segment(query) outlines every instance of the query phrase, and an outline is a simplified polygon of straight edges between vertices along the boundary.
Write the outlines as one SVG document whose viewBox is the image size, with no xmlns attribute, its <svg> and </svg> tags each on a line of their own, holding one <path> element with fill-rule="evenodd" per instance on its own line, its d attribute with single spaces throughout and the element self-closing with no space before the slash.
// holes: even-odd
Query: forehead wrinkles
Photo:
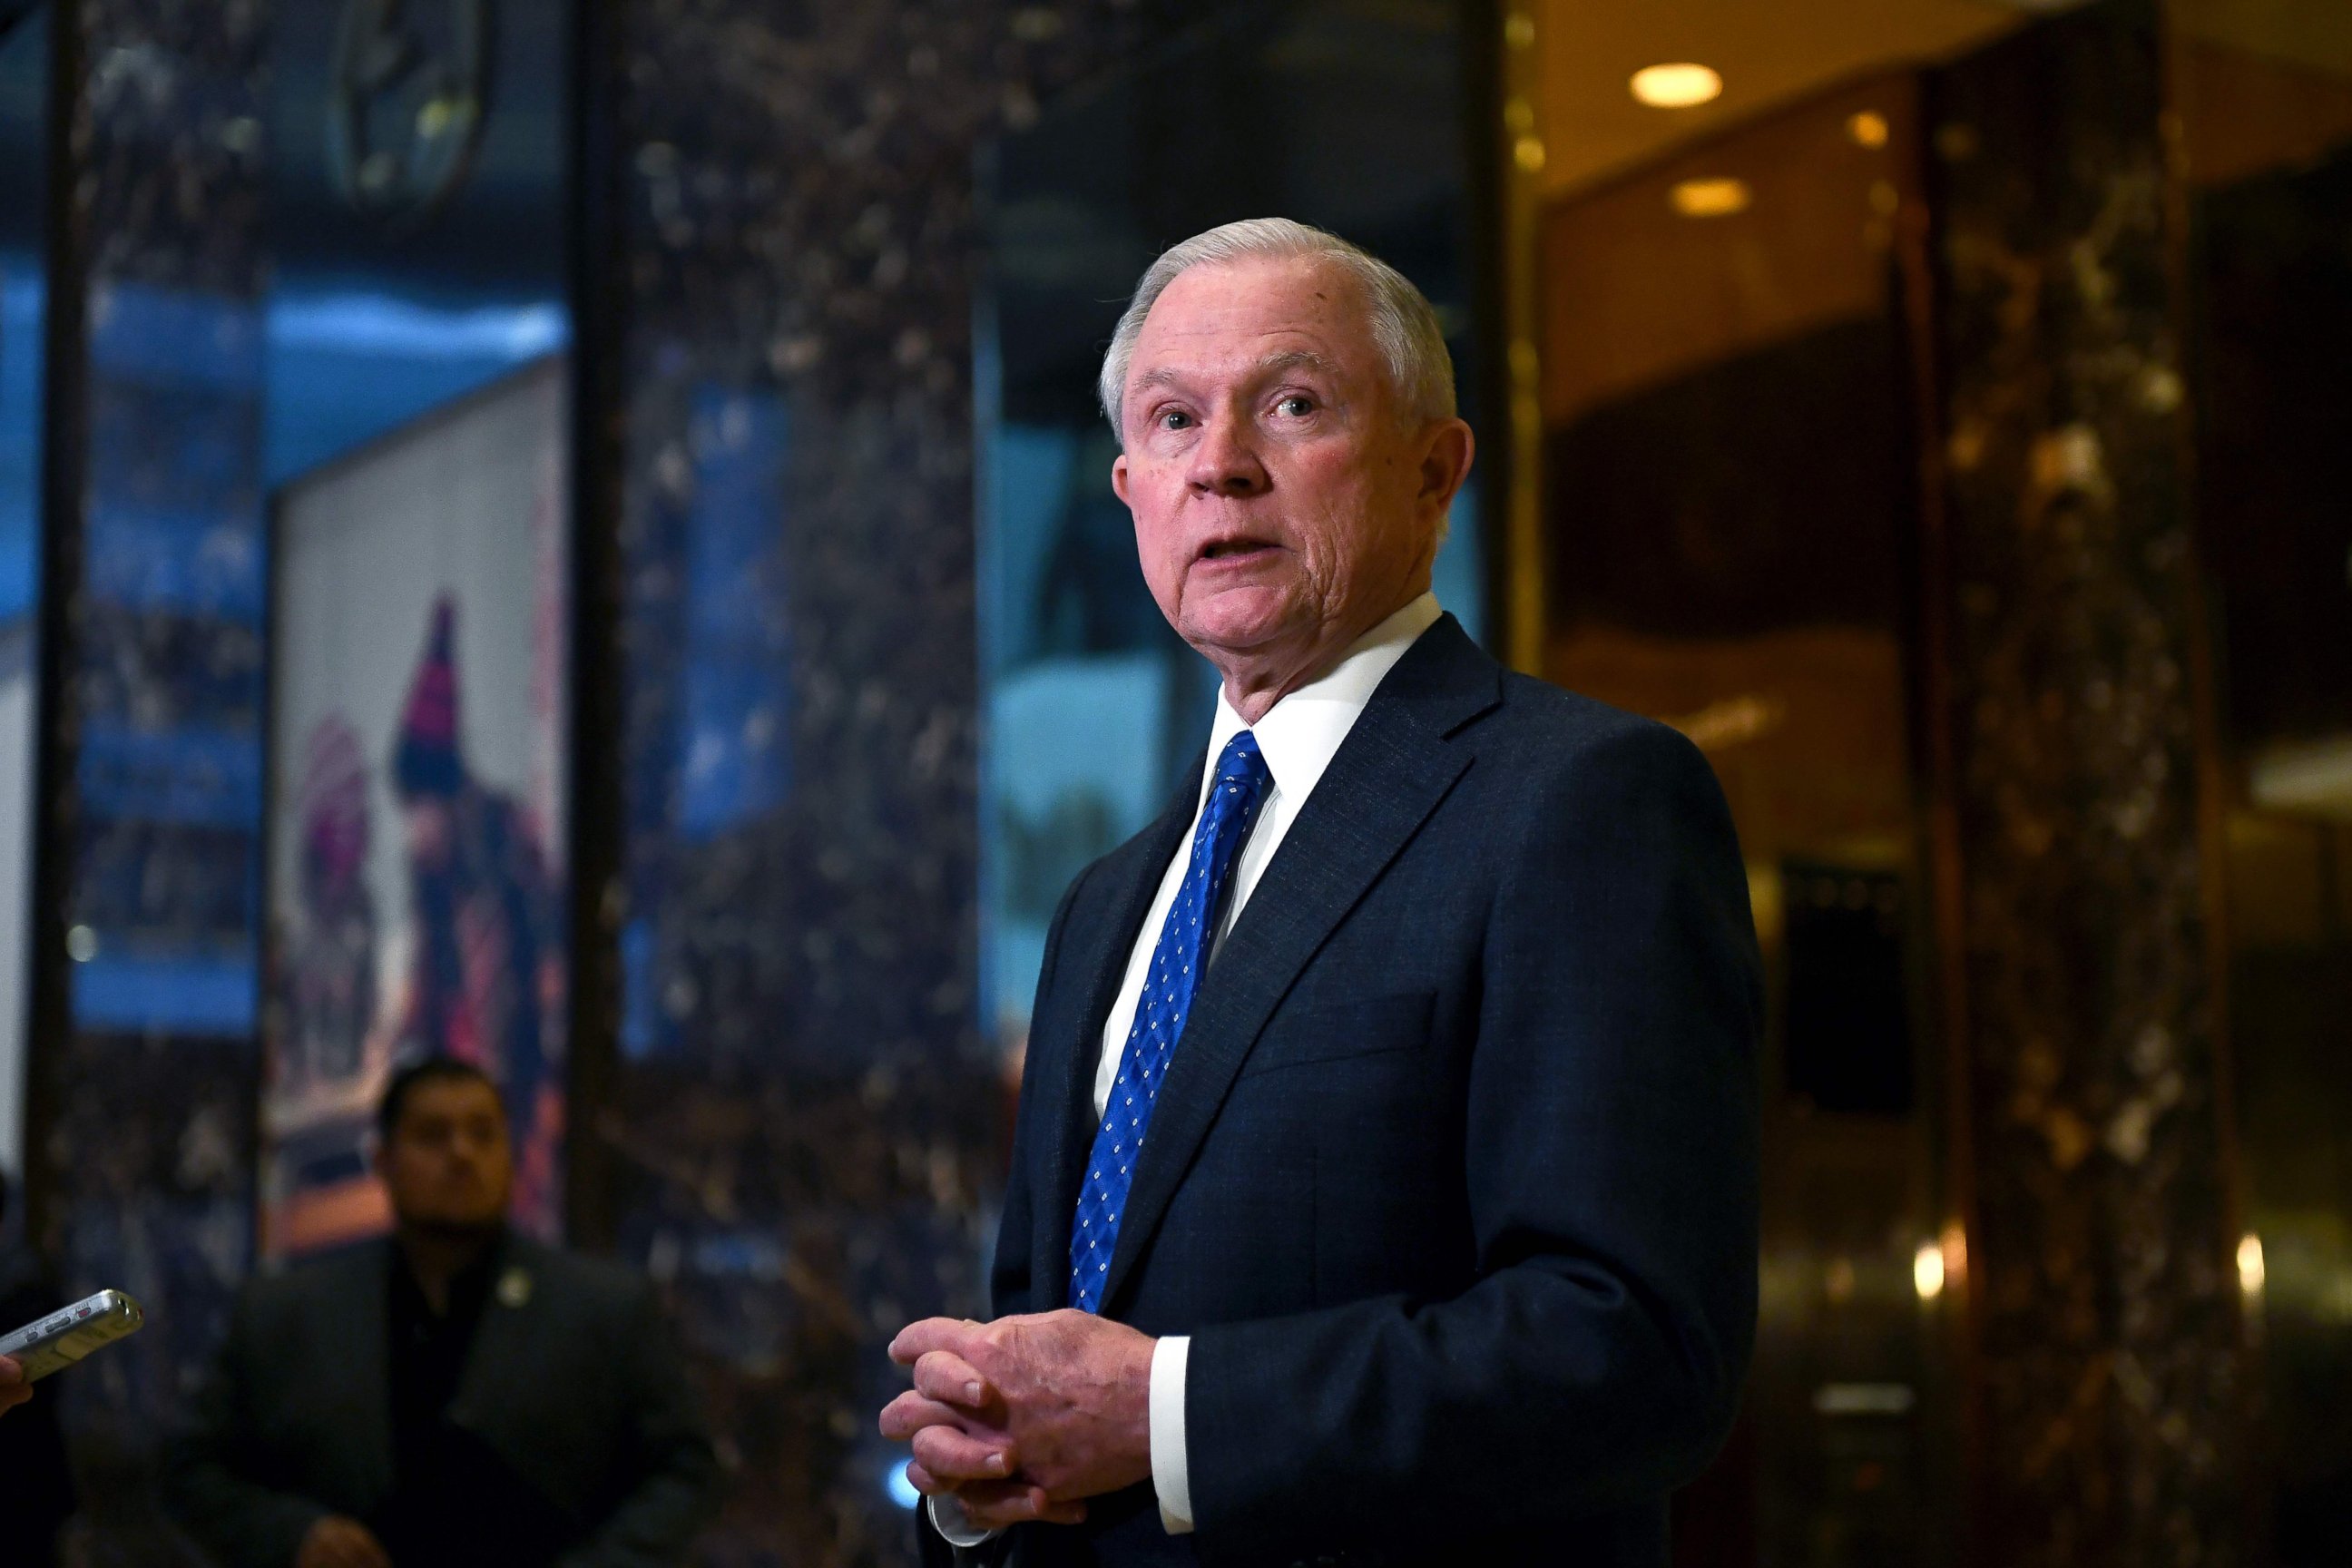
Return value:
<svg viewBox="0 0 2352 1568">
<path fill-rule="evenodd" d="M 1215 355 L 1190 363 L 1162 363 L 1147 367 L 1133 377 L 1132 389 L 1138 391 L 1165 386 L 1181 389 L 1236 381 L 1245 385 L 1275 380 L 1293 372 L 1327 375 L 1335 382 L 1345 382 L 1343 372 L 1326 355 L 1307 348 L 1275 349 L 1252 356 L 1241 353 Z"/>
<path fill-rule="evenodd" d="M 1276 361 L 1299 355 L 1333 374 L 1354 378 L 1367 373 L 1379 353 L 1355 279 L 1329 263 L 1293 258 L 1201 265 L 1176 278 L 1155 303 L 1138 339 L 1129 378 L 1129 388 L 1164 384 L 1171 374 L 1233 375 L 1287 368 Z"/>
</svg>

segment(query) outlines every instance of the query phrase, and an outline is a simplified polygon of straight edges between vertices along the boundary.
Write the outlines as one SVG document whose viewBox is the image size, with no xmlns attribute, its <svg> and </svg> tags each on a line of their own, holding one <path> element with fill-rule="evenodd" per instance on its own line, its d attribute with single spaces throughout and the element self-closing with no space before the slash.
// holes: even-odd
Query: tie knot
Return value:
<svg viewBox="0 0 2352 1568">
<path fill-rule="evenodd" d="M 1236 732 L 1227 743 L 1219 757 L 1213 788 L 1220 793 L 1235 787 L 1246 796 L 1255 797 L 1271 783 L 1271 775 L 1254 733 L 1246 728 Z"/>
</svg>

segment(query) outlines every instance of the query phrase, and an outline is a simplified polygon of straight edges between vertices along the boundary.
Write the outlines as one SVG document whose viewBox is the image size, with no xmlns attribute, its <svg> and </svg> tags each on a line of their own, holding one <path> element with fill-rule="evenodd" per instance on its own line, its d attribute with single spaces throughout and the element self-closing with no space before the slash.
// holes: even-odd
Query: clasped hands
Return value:
<svg viewBox="0 0 2352 1568">
<path fill-rule="evenodd" d="M 953 1495 L 976 1527 L 995 1530 L 1032 1521 L 1074 1525 L 1085 1519 L 1084 1499 L 1118 1490 L 1150 1478 L 1150 1373 L 1156 1341 L 1135 1329 L 1081 1311 L 1066 1310 L 982 1323 L 943 1318 L 923 1320 L 901 1331 L 890 1346 L 892 1360 L 911 1369 L 913 1387 L 882 1410 L 882 1435 L 912 1447 L 908 1480 L 926 1496 Z"/>
</svg>

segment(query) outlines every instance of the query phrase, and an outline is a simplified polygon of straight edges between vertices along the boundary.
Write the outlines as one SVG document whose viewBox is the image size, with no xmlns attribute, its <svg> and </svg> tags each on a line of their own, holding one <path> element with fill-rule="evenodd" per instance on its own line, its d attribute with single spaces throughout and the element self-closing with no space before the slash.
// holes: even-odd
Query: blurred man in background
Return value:
<svg viewBox="0 0 2352 1568">
<path fill-rule="evenodd" d="M 10 1500 L 6 1562 L 37 1566 L 56 1563 L 58 1531 L 76 1506 L 67 1455 L 53 1398 L 44 1398 L 33 1408 L 0 1426 L 0 1478 Z M 64 1304 L 37 1256 L 26 1246 L 0 1247 L 0 1334 L 11 1332 Z M 32 1392 L 14 1362 L 0 1359 L 0 1412 L 29 1398 Z M 0 1224 L 7 1218 L 10 1195 L 7 1178 L 0 1173 Z"/>
<path fill-rule="evenodd" d="M 173 1500 L 183 1523 L 229 1568 L 646 1568 L 678 1561 L 706 1514 L 716 1467 L 686 1372 L 649 1283 L 618 1268 L 544 1247 L 507 1229 L 515 1164 L 506 1109 L 492 1079 L 473 1065 L 436 1057 L 396 1074 L 380 1104 L 376 1163 L 396 1220 L 394 1237 L 253 1283 L 238 1302 L 224 1350 L 173 1459 Z"/>
</svg>

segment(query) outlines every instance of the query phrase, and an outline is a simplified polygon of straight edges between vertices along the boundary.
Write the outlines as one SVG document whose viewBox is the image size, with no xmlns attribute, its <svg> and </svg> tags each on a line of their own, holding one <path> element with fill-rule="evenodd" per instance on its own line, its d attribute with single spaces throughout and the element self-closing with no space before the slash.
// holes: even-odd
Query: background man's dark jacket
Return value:
<svg viewBox="0 0 2352 1568">
<path fill-rule="evenodd" d="M 516 1506 L 551 1512 L 572 1540 L 558 1560 L 567 1568 L 646 1568 L 680 1562 L 709 1504 L 716 1466 L 686 1370 L 651 1284 L 619 1268 L 509 1237 L 493 1267 L 493 1280 L 448 1416 L 531 1494 Z M 388 1381 L 389 1271 L 396 1263 L 389 1242 L 372 1245 L 250 1283 L 237 1303 L 228 1338 L 173 1458 L 172 1500 L 181 1521 L 229 1568 L 287 1568 L 312 1521 L 332 1512 L 368 1522 L 380 1516 L 394 1483 Z"/>
<path fill-rule="evenodd" d="M 1167 1535 L 1148 1486 L 1095 1502 L 1085 1527 L 1024 1526 L 969 1556 L 1030 1567 L 1160 1563 L 1664 1564 L 1668 1494 L 1704 1468 L 1730 1426 L 1750 1351 L 1756 1300 L 1759 973 L 1743 867 L 1719 787 L 1700 753 L 1672 730 L 1501 670 L 1446 616 L 1388 675 L 1296 820 L 1202 982 L 1157 1103 L 1108 1274 L 1105 1313 L 1151 1333 L 1192 1335 L 1186 1402 L 1193 1535 Z M 1083 873 L 1064 900 L 1045 947 L 992 1290 L 999 1315 L 1066 1306 L 1071 1213 L 1095 1124 L 1090 1096 L 1103 1026 L 1147 907 L 1194 812 L 1197 772 L 1156 825 Z"/>
</svg>

